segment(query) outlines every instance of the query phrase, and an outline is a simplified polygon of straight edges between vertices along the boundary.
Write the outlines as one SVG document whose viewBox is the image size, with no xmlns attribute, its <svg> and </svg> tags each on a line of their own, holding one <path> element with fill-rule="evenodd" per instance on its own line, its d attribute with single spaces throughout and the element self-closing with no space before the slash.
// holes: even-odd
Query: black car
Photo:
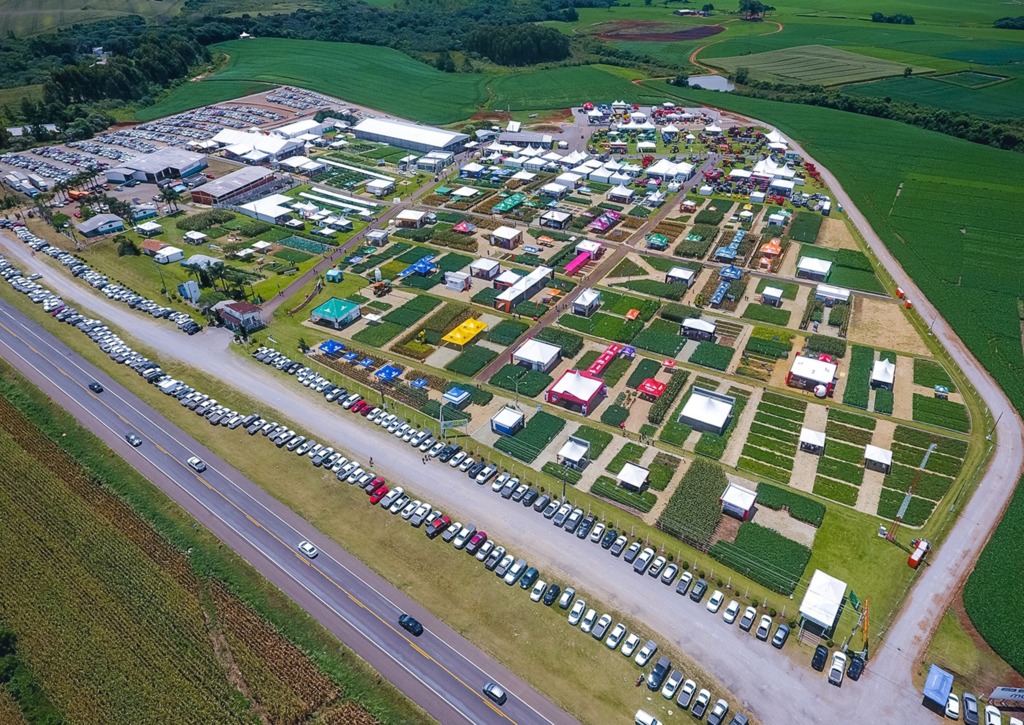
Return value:
<svg viewBox="0 0 1024 725">
<path fill-rule="evenodd" d="M 596 521 L 596 518 L 592 515 L 588 515 L 581 523 L 576 533 L 577 538 L 584 539 L 588 536 Z"/>
<path fill-rule="evenodd" d="M 551 501 L 551 496 L 545 493 L 540 496 L 533 505 L 534 510 L 538 512 L 543 512 L 547 507 Z"/>
<path fill-rule="evenodd" d="M 694 584 L 689 596 L 693 602 L 700 602 L 706 592 L 708 587 L 707 582 L 703 579 L 698 579 L 698 581 Z"/>
<path fill-rule="evenodd" d="M 525 507 L 530 507 L 537 500 L 540 495 L 536 489 L 530 488 L 525 494 L 522 499 L 522 505 Z"/>
<path fill-rule="evenodd" d="M 551 584 L 546 590 L 542 600 L 544 605 L 551 607 L 560 595 L 561 589 L 559 585 L 555 584 Z"/>
<path fill-rule="evenodd" d="M 453 444 L 444 448 L 438 456 L 438 460 L 442 462 L 447 462 L 457 453 L 461 450 L 461 445 Z"/>
<path fill-rule="evenodd" d="M 97 382 L 93 381 L 88 384 L 88 389 L 97 394 L 102 393 L 104 390 L 103 386 Z"/>
<path fill-rule="evenodd" d="M 469 478 L 475 479 L 479 473 L 487 466 L 486 462 L 481 460 L 475 463 L 467 470 L 467 474 Z"/>
<path fill-rule="evenodd" d="M 824 670 L 829 652 L 828 648 L 823 645 L 818 645 L 813 656 L 811 665 L 813 669 L 820 672 Z"/>
<path fill-rule="evenodd" d="M 652 670 L 647 679 L 647 686 L 652 691 L 656 691 L 660 689 L 664 681 L 671 669 L 671 660 L 666 656 L 661 656 Z"/>
<path fill-rule="evenodd" d="M 423 626 L 414 618 L 407 614 L 401 614 L 398 619 L 400 626 L 415 636 L 421 636 L 424 630 Z"/>
<path fill-rule="evenodd" d="M 846 674 L 849 679 L 856 681 L 858 680 L 863 672 L 865 665 L 864 659 L 859 655 L 853 655 L 850 659 Z"/>
<path fill-rule="evenodd" d="M 139 447 L 143 443 L 142 438 L 137 435 L 133 433 L 129 433 L 125 435 L 125 440 L 130 443 L 133 447 Z"/>
<path fill-rule="evenodd" d="M 604 535 L 600 543 L 602 548 L 606 550 L 610 548 L 618 536 L 618 532 L 613 529 L 608 529 Z"/>
</svg>

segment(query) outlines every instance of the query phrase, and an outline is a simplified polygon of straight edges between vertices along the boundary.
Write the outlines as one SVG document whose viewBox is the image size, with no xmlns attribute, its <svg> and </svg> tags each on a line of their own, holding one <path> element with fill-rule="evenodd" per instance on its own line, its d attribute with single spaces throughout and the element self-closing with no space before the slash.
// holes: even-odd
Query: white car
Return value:
<svg viewBox="0 0 1024 725">
<path fill-rule="evenodd" d="M 459 451 L 448 461 L 448 465 L 453 468 L 457 468 L 467 456 L 466 451 Z"/>
<path fill-rule="evenodd" d="M 626 634 L 627 630 L 624 624 L 618 623 L 612 630 L 605 641 L 606 646 L 610 649 L 614 650 L 617 649 L 623 638 Z"/>
<path fill-rule="evenodd" d="M 740 604 L 735 600 L 731 600 L 724 613 L 723 616 L 724 621 L 728 624 L 733 624 L 738 616 L 740 609 Z"/>
<path fill-rule="evenodd" d="M 720 698 L 716 702 L 708 716 L 708 723 L 723 723 L 729 708 L 728 702 L 726 700 Z"/>
<path fill-rule="evenodd" d="M 758 626 L 755 632 L 756 638 L 761 641 L 766 641 L 769 637 L 772 624 L 772 620 L 770 616 L 766 615 L 761 615 Z"/>
<path fill-rule="evenodd" d="M 683 680 L 683 674 L 678 670 L 673 670 L 667 679 L 661 691 L 662 696 L 671 701 L 675 696 Z"/>
<path fill-rule="evenodd" d="M 1002 725 L 1001 711 L 993 705 L 986 705 L 984 711 L 985 721 L 985 725 Z"/>
<path fill-rule="evenodd" d="M 187 463 L 195 472 L 201 473 L 205 471 L 207 466 L 204 461 L 198 457 L 194 456 L 187 459 Z"/>
<path fill-rule="evenodd" d="M 511 476 L 508 472 L 504 472 L 497 476 L 495 480 L 492 484 L 492 491 L 496 493 L 501 491 L 504 486 L 509 480 Z"/>
<path fill-rule="evenodd" d="M 471 525 L 467 525 L 462 527 L 458 534 L 453 538 L 453 547 L 460 550 L 464 548 L 468 542 L 471 536 L 475 535 L 476 531 L 476 527 Z"/>
<path fill-rule="evenodd" d="M 433 447 L 429 450 L 428 455 L 432 459 L 437 457 L 445 447 L 446 444 L 442 442 L 436 442 Z"/>
<path fill-rule="evenodd" d="M 634 659 L 634 662 L 641 667 L 645 667 L 657 651 L 658 649 L 657 645 L 653 640 L 649 640 L 640 650 Z"/>
<path fill-rule="evenodd" d="M 569 625 L 577 626 L 581 620 L 586 607 L 586 603 L 583 599 L 578 599 L 570 611 L 568 618 Z"/>
<path fill-rule="evenodd" d="M 414 432 L 414 429 L 407 423 L 402 423 L 394 432 L 395 437 L 401 439 L 408 433 Z"/>
<path fill-rule="evenodd" d="M 606 527 L 604 523 L 597 523 L 594 527 L 590 535 L 590 541 L 593 543 L 600 543 L 605 531 Z"/>
<path fill-rule="evenodd" d="M 530 597 L 533 602 L 539 602 L 543 596 L 547 588 L 547 584 L 542 580 L 538 580 L 533 588 L 531 592 Z"/>
<path fill-rule="evenodd" d="M 680 690 L 679 695 L 677 699 L 677 703 L 684 711 L 688 709 L 696 690 L 696 685 L 695 681 L 691 679 L 687 679 Z"/>
<path fill-rule="evenodd" d="M 715 590 L 709 599 L 706 606 L 707 611 L 714 613 L 718 612 L 724 600 L 724 595 L 720 590 Z"/>
<path fill-rule="evenodd" d="M 458 467 L 458 471 L 465 473 L 471 467 L 476 463 L 475 459 L 467 456 Z"/>
<path fill-rule="evenodd" d="M 422 502 L 418 500 L 414 500 L 406 505 L 406 506 L 401 512 L 401 517 L 407 522 L 422 504 Z"/>
<path fill-rule="evenodd" d="M 629 634 L 626 639 L 621 648 L 621 653 L 626 657 L 631 657 L 634 653 L 641 640 L 639 636 L 635 634 Z"/>
<path fill-rule="evenodd" d="M 316 547 L 308 541 L 304 540 L 299 543 L 297 548 L 309 559 L 313 559 L 317 557 L 318 551 Z"/>
<path fill-rule="evenodd" d="M 581 630 L 586 633 L 590 633 L 597 619 L 597 613 L 595 609 L 592 608 L 587 610 L 581 625 Z"/>
<path fill-rule="evenodd" d="M 945 714 L 947 718 L 957 721 L 960 717 L 960 700 L 958 696 L 952 693 L 950 693 L 948 697 L 945 710 Z"/>
<path fill-rule="evenodd" d="M 836 686 L 841 686 L 845 672 L 847 661 L 847 656 L 841 652 L 834 653 L 828 675 L 828 682 Z"/>
</svg>

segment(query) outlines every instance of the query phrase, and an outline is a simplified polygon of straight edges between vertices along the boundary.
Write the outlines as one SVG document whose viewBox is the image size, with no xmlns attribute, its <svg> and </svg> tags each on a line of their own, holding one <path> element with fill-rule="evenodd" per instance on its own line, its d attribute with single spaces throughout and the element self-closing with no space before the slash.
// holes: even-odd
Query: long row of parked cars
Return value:
<svg viewBox="0 0 1024 725">
<path fill-rule="evenodd" d="M 110 299 L 121 302 L 138 311 L 150 314 L 154 318 L 167 319 L 188 335 L 193 335 L 202 330 L 202 326 L 186 313 L 162 305 L 141 295 L 122 285 L 110 282 L 106 276 L 94 270 L 75 256 L 49 244 L 46 240 L 35 235 L 24 226 L 13 222 L 10 227 L 14 230 L 19 239 L 36 252 L 43 253 L 55 259 L 68 268 L 72 275 L 87 282 Z"/>
</svg>

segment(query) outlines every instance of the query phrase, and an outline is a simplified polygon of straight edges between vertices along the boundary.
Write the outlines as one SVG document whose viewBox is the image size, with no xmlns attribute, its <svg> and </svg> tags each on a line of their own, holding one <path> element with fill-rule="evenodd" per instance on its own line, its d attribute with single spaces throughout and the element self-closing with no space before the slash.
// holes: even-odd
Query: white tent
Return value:
<svg viewBox="0 0 1024 725">
<path fill-rule="evenodd" d="M 832 265 L 830 261 L 809 257 L 800 257 L 797 266 L 797 276 L 806 276 L 822 278 L 826 277 L 829 273 Z"/>
<path fill-rule="evenodd" d="M 870 382 L 871 384 L 892 389 L 894 382 L 896 368 L 895 363 L 888 360 L 878 360 L 873 365 Z"/>
<path fill-rule="evenodd" d="M 514 364 L 522 364 L 532 369 L 545 372 L 555 365 L 560 358 L 561 350 L 559 346 L 532 339 L 522 345 L 513 353 L 512 360 Z"/>
<path fill-rule="evenodd" d="M 691 285 L 695 280 L 696 272 L 692 269 L 680 267 L 672 267 L 666 274 L 667 280 L 686 283 L 687 285 Z"/>
<path fill-rule="evenodd" d="M 562 460 L 573 465 L 575 467 L 579 467 L 587 457 L 590 447 L 590 443 L 582 439 L 570 436 L 567 441 L 558 452 L 557 457 Z"/>
<path fill-rule="evenodd" d="M 884 449 L 870 444 L 865 445 L 865 462 L 875 464 L 876 467 L 884 468 L 886 472 L 891 468 L 893 458 L 893 454 L 891 450 Z"/>
<path fill-rule="evenodd" d="M 841 606 L 845 597 L 847 583 L 817 569 L 812 577 L 809 587 L 800 605 L 799 612 L 804 619 L 826 630 L 831 630 L 835 623 Z"/>
<path fill-rule="evenodd" d="M 682 323 L 683 330 L 692 330 L 696 332 L 705 333 L 714 335 L 716 331 L 716 324 L 711 321 L 698 318 L 685 318 Z"/>
<path fill-rule="evenodd" d="M 819 453 L 824 450 L 827 435 L 823 432 L 813 430 L 806 428 L 801 428 L 799 443 L 800 449 L 808 452 Z"/>
<path fill-rule="evenodd" d="M 790 375 L 818 384 L 829 385 L 835 380 L 837 365 L 825 362 L 816 358 L 800 356 L 793 359 Z"/>
<path fill-rule="evenodd" d="M 621 184 L 618 185 L 607 192 L 607 197 L 610 199 L 614 199 L 628 201 L 632 200 L 635 194 L 633 190 Z"/>
<path fill-rule="evenodd" d="M 511 180 L 526 182 L 531 181 L 536 178 L 536 174 L 528 171 L 519 171 L 510 177 Z"/>
<path fill-rule="evenodd" d="M 618 484 L 624 488 L 636 491 L 642 490 L 648 479 L 649 474 L 649 470 L 640 466 L 627 462 L 617 476 Z"/>
<path fill-rule="evenodd" d="M 735 402 L 733 398 L 699 388 L 694 388 L 689 399 L 680 414 L 679 421 L 702 431 L 710 431 L 721 435 L 730 420 Z"/>
<path fill-rule="evenodd" d="M 847 302 L 850 300 L 851 290 L 831 285 L 819 284 L 815 290 L 815 299 L 823 301 L 827 303 L 833 304 L 837 302 Z"/>
<path fill-rule="evenodd" d="M 735 516 L 744 522 L 748 519 L 756 501 L 756 492 L 738 484 L 730 482 L 720 498 L 720 502 L 724 513 Z"/>
</svg>

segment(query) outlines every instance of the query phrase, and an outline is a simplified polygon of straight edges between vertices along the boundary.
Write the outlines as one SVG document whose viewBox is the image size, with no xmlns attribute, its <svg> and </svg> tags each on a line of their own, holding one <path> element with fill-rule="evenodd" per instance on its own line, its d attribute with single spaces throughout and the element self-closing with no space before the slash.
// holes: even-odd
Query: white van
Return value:
<svg viewBox="0 0 1024 725">
<path fill-rule="evenodd" d="M 652 715 L 642 710 L 638 710 L 635 716 L 635 725 L 660 725 L 660 721 Z"/>
</svg>

